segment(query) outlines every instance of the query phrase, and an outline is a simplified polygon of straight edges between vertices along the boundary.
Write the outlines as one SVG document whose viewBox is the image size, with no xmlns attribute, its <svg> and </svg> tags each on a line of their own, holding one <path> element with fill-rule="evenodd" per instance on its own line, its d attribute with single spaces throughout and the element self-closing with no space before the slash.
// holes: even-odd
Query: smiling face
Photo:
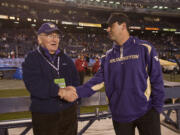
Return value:
<svg viewBox="0 0 180 135">
<path fill-rule="evenodd" d="M 42 33 L 39 35 L 38 36 L 38 41 L 40 45 L 48 50 L 50 54 L 54 54 L 56 51 L 58 49 L 60 40 L 59 35 L 57 32 L 53 32 L 49 34 Z"/>
</svg>

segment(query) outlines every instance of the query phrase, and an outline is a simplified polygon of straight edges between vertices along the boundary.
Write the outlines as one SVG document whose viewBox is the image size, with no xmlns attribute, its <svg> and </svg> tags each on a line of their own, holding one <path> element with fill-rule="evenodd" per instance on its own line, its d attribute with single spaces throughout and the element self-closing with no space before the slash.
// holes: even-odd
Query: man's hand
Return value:
<svg viewBox="0 0 180 135">
<path fill-rule="evenodd" d="M 76 88 L 72 86 L 69 86 L 65 88 L 60 88 L 58 94 L 61 98 L 62 99 L 66 100 L 67 101 L 71 102 L 75 101 L 78 97 L 77 93 L 76 92 Z"/>
</svg>

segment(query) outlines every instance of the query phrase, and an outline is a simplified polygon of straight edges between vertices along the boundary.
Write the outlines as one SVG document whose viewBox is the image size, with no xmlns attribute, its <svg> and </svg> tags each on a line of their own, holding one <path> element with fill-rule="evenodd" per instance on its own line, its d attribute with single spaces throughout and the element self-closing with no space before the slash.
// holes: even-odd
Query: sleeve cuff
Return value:
<svg viewBox="0 0 180 135">
<path fill-rule="evenodd" d="M 91 88 L 86 88 L 82 86 L 80 86 L 76 88 L 77 93 L 79 98 L 88 97 L 95 93 L 96 92 L 90 89 Z"/>
</svg>

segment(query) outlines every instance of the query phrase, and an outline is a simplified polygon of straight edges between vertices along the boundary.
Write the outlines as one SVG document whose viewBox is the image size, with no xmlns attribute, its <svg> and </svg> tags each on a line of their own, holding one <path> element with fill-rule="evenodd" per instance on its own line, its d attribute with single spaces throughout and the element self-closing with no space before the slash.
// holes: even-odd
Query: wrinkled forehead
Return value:
<svg viewBox="0 0 180 135">
<path fill-rule="evenodd" d="M 39 35 L 59 35 L 61 34 L 57 31 L 53 31 L 49 33 L 42 33 Z"/>
<path fill-rule="evenodd" d="M 47 34 L 48 35 L 60 35 L 59 31 L 53 31 Z"/>
</svg>

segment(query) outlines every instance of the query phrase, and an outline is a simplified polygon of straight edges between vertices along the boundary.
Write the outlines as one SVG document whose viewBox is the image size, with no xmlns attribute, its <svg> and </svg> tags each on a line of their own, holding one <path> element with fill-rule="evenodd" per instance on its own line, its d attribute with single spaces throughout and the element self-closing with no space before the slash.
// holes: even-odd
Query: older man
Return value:
<svg viewBox="0 0 180 135">
<path fill-rule="evenodd" d="M 31 97 L 31 104 L 30 109 L 32 113 L 32 119 L 33 129 L 34 135 L 77 135 L 77 121 L 76 106 L 76 102 L 69 103 L 62 98 L 73 98 L 73 96 L 77 96 L 74 90 L 71 91 L 72 95 L 68 97 L 68 91 L 64 90 L 59 88 L 63 88 L 69 85 L 78 86 L 79 82 L 78 74 L 75 66 L 72 60 L 59 49 L 60 35 L 60 30 L 55 24 L 51 23 L 45 23 L 41 25 L 38 31 L 38 37 L 37 35 L 39 46 L 36 50 L 29 53 L 25 59 L 25 61 L 22 65 L 23 69 L 23 79 L 27 89 L 30 93 Z"/>
</svg>

